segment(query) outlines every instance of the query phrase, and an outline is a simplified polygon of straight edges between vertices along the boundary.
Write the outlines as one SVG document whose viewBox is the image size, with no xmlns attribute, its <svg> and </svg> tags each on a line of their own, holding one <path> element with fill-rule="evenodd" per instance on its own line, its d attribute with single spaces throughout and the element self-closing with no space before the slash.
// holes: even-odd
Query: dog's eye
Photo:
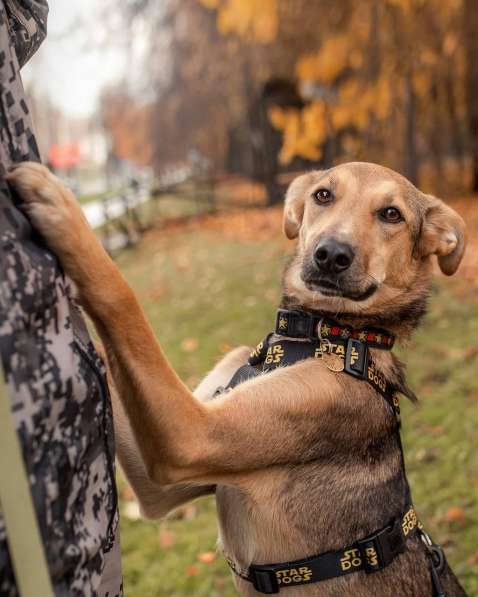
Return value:
<svg viewBox="0 0 478 597">
<path fill-rule="evenodd" d="M 329 203 L 332 199 L 332 193 L 328 189 L 322 188 L 318 190 L 317 190 L 314 195 L 315 198 L 318 203 L 323 204 Z"/>
<path fill-rule="evenodd" d="M 397 223 L 402 221 L 403 219 L 401 212 L 397 208 L 393 207 L 389 207 L 382 209 L 379 213 L 380 218 L 384 221 L 388 223 Z"/>
</svg>

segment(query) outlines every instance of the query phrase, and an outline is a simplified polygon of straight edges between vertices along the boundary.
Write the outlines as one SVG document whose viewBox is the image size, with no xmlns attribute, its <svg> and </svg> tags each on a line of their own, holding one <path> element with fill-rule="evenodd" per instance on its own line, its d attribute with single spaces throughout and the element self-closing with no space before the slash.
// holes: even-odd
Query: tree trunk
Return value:
<svg viewBox="0 0 478 597">
<path fill-rule="evenodd" d="M 472 182 L 472 190 L 478 193 L 478 2 L 475 0 L 465 0 L 464 5 L 464 44 L 466 55 L 467 66 L 466 75 L 466 93 L 468 117 L 468 126 L 473 177 Z"/>
<path fill-rule="evenodd" d="M 451 145 L 453 153 L 453 157 L 457 159 L 461 168 L 464 169 L 465 165 L 465 151 L 463 135 L 463 128 L 460 122 L 460 117 L 458 113 L 454 89 L 453 73 L 447 69 L 444 82 L 445 86 L 446 104 L 449 122 L 448 124 L 450 132 Z"/>
<path fill-rule="evenodd" d="M 415 92 L 413 88 L 412 76 L 409 70 L 406 76 L 405 81 L 405 131 L 404 148 L 405 152 L 404 169 L 405 176 L 415 185 L 418 185 L 418 173 L 419 173 L 416 143 L 416 103 Z"/>
</svg>

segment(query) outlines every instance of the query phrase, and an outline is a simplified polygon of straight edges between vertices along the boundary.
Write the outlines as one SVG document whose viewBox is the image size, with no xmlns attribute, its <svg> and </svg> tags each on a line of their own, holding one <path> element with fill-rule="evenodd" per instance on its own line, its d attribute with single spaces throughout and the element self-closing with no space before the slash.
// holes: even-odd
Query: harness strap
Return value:
<svg viewBox="0 0 478 597">
<path fill-rule="evenodd" d="M 237 371 L 229 383 L 226 389 L 234 387 L 244 380 L 262 373 L 270 372 L 276 368 L 291 365 L 308 358 L 325 358 L 329 355 L 334 355 L 337 361 L 333 365 L 333 370 L 338 372 L 342 371 L 356 378 L 367 382 L 385 399 L 391 408 L 399 425 L 400 423 L 400 409 L 395 387 L 387 381 L 380 371 L 376 368 L 367 346 L 360 341 L 352 339 L 322 340 L 302 342 L 287 339 L 270 342 L 271 333 L 251 352 L 248 362 L 251 372 L 245 365 Z"/>
<path fill-rule="evenodd" d="M 247 380 L 261 375 L 262 371 L 259 369 L 254 367 L 247 363 L 239 368 L 235 373 L 229 383 L 226 389 L 232 388 L 242 383 Z"/>
<path fill-rule="evenodd" d="M 271 342 L 274 332 L 270 333 L 251 353 L 247 363 L 237 370 L 227 386 L 217 388 L 215 395 L 221 394 L 248 380 L 269 372 L 279 367 L 291 365 L 307 358 L 322 358 L 329 369 L 338 372 L 343 371 L 350 375 L 368 382 L 390 405 L 396 420 L 396 430 L 403 464 L 403 452 L 400 436 L 400 409 L 396 393 L 398 388 L 388 382 L 376 368 L 367 348 L 372 347 L 390 350 L 395 338 L 386 331 L 375 328 L 354 329 L 329 320 L 302 312 L 278 310 L 275 334 L 308 341 L 295 341 L 284 339 Z M 432 543 L 418 520 L 413 506 L 409 506 L 403 515 L 396 518 L 387 526 L 341 550 L 328 552 L 300 560 L 280 564 L 260 565 L 253 564 L 245 571 L 239 570 L 233 561 L 225 554 L 229 566 L 236 575 L 251 583 L 257 591 L 266 594 L 277 594 L 281 588 L 313 583 L 362 570 L 369 573 L 381 570 L 392 562 L 394 558 L 406 549 L 406 541 L 416 530 L 427 547 L 434 597 L 446 597 L 439 578 L 444 566 L 444 555 L 440 547 Z M 410 502 L 410 493 L 408 488 L 406 502 Z"/>
<path fill-rule="evenodd" d="M 382 570 L 387 566 L 401 553 L 406 550 L 406 541 L 414 531 L 422 528 L 413 506 L 409 506 L 402 515 L 392 520 L 390 524 L 344 548 L 336 551 L 331 551 L 299 560 L 283 563 L 264 565 L 251 565 L 246 572 L 241 572 L 226 555 L 226 559 L 233 572 L 244 580 L 251 582 L 257 591 L 264 594 L 274 594 L 279 593 L 280 589 L 292 586 L 310 584 L 345 575 L 362 570 L 368 574 Z"/>
</svg>

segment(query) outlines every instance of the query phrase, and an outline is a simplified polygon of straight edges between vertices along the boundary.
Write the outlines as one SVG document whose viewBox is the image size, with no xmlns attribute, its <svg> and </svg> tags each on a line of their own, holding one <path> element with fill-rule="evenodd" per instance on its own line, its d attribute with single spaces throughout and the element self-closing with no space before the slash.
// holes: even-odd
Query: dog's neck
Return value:
<svg viewBox="0 0 478 597">
<path fill-rule="evenodd" d="M 296 297 L 283 294 L 280 307 L 286 309 L 300 310 L 318 316 L 324 316 L 334 320 L 341 324 L 348 325 L 354 328 L 376 327 L 384 329 L 396 337 L 397 343 L 403 343 L 409 340 L 412 333 L 418 326 L 422 318 L 426 312 L 428 297 L 428 292 L 415 297 L 412 301 L 382 313 L 356 313 L 332 311 L 325 309 L 315 309 L 300 303 Z"/>
<path fill-rule="evenodd" d="M 347 325 L 357 329 L 374 327 L 383 329 L 393 335 L 400 342 L 406 342 L 410 337 L 413 331 L 418 325 L 426 310 L 428 294 L 423 293 L 412 301 L 398 309 L 383 314 L 360 314 L 333 312 L 325 310 L 313 309 L 300 303 L 295 298 L 284 294 L 281 301 L 280 308 L 303 311 L 318 316 L 326 316 L 340 324 Z M 375 364 L 390 382 L 395 384 L 398 389 L 412 401 L 416 401 L 416 397 L 407 384 L 405 377 L 403 364 L 391 351 L 375 348 L 370 349 Z"/>
</svg>

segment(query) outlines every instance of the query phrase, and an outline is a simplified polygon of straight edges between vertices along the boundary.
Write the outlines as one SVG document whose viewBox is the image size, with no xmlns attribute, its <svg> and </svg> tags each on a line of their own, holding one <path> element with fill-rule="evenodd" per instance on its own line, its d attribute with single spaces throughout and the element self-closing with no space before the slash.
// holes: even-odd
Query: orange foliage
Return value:
<svg viewBox="0 0 478 597">
<path fill-rule="evenodd" d="M 328 3 L 302 0 L 170 0 L 171 23 L 182 25 L 172 29 L 171 57 L 174 75 L 158 91 L 154 127 L 155 159 L 158 164 L 183 160 L 192 146 L 213 161 L 215 166 L 240 172 L 253 171 L 254 177 L 275 176 L 279 170 L 277 163 L 288 164 L 297 156 L 305 160 L 320 161 L 327 141 L 327 159 L 333 162 L 343 158 L 381 161 L 399 170 L 421 160 L 431 162 L 436 171 L 442 171 L 448 154 L 457 155 L 462 165 L 467 148 L 467 103 L 464 86 L 468 64 L 463 37 L 463 0 L 359 0 Z M 122 153 L 146 152 L 124 138 L 122 123 L 116 124 L 115 142 Z M 280 132 L 282 146 L 279 151 L 279 135 L 269 135 L 269 128 L 262 118 L 262 105 L 267 111 L 270 125 Z M 294 91 L 280 92 L 268 83 L 283 81 Z M 127 125 L 133 132 L 137 127 L 125 113 Z M 247 145 L 252 138 L 253 149 L 250 160 Z M 266 175 L 262 162 L 269 168 Z M 268 160 L 261 159 L 269 152 Z"/>
<path fill-rule="evenodd" d="M 354 127 L 359 131 L 365 130 L 373 119 L 384 120 L 389 116 L 392 103 L 391 84 L 391 74 L 385 62 L 376 81 L 371 81 L 361 75 L 364 59 L 360 46 L 361 41 L 348 34 L 340 34 L 326 39 L 322 44 L 320 50 L 300 57 L 296 65 L 296 76 L 304 83 L 315 83 L 322 86 L 335 87 L 336 94 L 327 107 L 324 100 L 315 100 L 301 111 L 297 110 L 274 108 L 269 111 L 269 117 L 274 127 L 282 131 L 284 140 L 280 158 L 281 163 L 288 164 L 296 155 L 311 160 L 319 160 L 322 154 L 321 146 L 325 141 L 328 133 L 334 134 L 349 127 Z M 346 70 L 352 73 L 336 86 L 335 82 Z M 348 143 L 349 149 L 353 145 L 349 139 Z"/>
<path fill-rule="evenodd" d="M 433 92 L 433 88 L 437 83 L 437 73 L 442 74 L 445 69 L 442 52 L 449 57 L 454 56 L 458 48 L 457 35 L 448 32 L 440 46 L 434 38 L 425 38 L 417 23 L 416 12 L 425 7 L 425 0 L 388 0 L 381 6 L 359 1 L 355 5 L 345 29 L 335 34 L 322 37 L 320 45 L 316 51 L 303 54 L 296 62 L 295 73 L 300 82 L 319 92 L 320 97 L 327 97 L 327 107 L 322 99 L 311 98 L 311 103 L 301 111 L 293 110 L 275 110 L 268 112 L 273 126 L 283 132 L 283 146 L 280 158 L 283 163 L 288 163 L 296 156 L 312 159 L 319 159 L 322 153 L 320 147 L 328 134 L 335 136 L 342 131 L 352 129 L 359 133 L 365 130 L 375 122 L 383 122 L 390 118 L 393 104 L 403 101 L 403 75 L 410 71 L 413 90 L 419 100 L 425 101 Z M 373 13 L 382 15 L 381 28 L 387 4 L 391 11 L 393 26 L 401 30 L 401 37 L 395 37 L 391 34 L 377 38 L 379 30 L 372 30 Z M 445 8 L 435 0 L 443 22 L 453 18 L 461 0 L 456 0 Z M 370 70 L 370 60 L 380 49 L 381 55 L 374 70 Z M 346 153 L 357 146 L 348 133 Z M 459 58 L 454 58 L 459 69 Z"/>
<path fill-rule="evenodd" d="M 321 83 L 332 83 L 340 73 L 349 65 L 352 54 L 351 39 L 346 35 L 339 35 L 326 40 L 319 51 L 311 54 L 307 54 L 300 58 L 296 66 L 296 74 L 299 79 L 305 81 L 313 81 Z"/>
<path fill-rule="evenodd" d="M 269 109 L 269 118 L 274 127 L 282 131 L 284 141 L 279 156 L 279 161 L 284 164 L 289 163 L 295 155 L 311 160 L 319 160 L 322 155 L 321 145 L 326 141 L 327 131 L 326 108 L 324 101 L 318 101 L 312 103 L 301 110 L 292 108 L 280 108 L 276 106 Z"/>
<path fill-rule="evenodd" d="M 280 163 L 287 164 L 296 156 L 311 160 L 319 160 L 327 137 L 340 137 L 341 141 L 337 146 L 348 153 L 358 145 L 351 140 L 368 129 L 367 144 L 375 143 L 377 154 L 383 157 L 379 147 L 389 147 L 394 158 L 406 148 L 391 148 L 390 137 L 382 123 L 393 122 L 395 139 L 403 139 L 407 106 L 412 102 L 424 132 L 421 136 L 431 148 L 437 145 L 434 121 L 450 122 L 450 131 L 456 130 L 455 120 L 464 118 L 465 97 L 456 81 L 463 81 L 466 68 L 460 43 L 459 25 L 464 0 L 357 0 L 344 9 L 344 3 L 323 3 L 319 9 L 302 0 L 195 0 L 205 7 L 216 12 L 218 30 L 223 36 L 236 35 L 242 45 L 270 44 L 275 56 L 279 56 L 278 47 L 283 44 L 282 60 L 275 69 L 290 80 L 295 76 L 307 102 L 305 108 L 275 107 L 268 111 L 270 123 L 283 134 L 283 144 L 279 157 Z M 269 71 L 262 63 L 264 52 L 254 66 L 255 83 L 262 83 Z M 315 23 L 314 35 L 308 28 L 307 18 Z M 346 140 L 347 148 L 341 142 Z"/>
<path fill-rule="evenodd" d="M 250 37 L 252 40 L 264 44 L 272 42 L 276 38 L 278 29 L 278 21 L 277 0 L 197 0 L 207 8 L 217 10 L 217 20 L 218 30 L 224 35 L 232 33 L 244 38 Z"/>
</svg>

